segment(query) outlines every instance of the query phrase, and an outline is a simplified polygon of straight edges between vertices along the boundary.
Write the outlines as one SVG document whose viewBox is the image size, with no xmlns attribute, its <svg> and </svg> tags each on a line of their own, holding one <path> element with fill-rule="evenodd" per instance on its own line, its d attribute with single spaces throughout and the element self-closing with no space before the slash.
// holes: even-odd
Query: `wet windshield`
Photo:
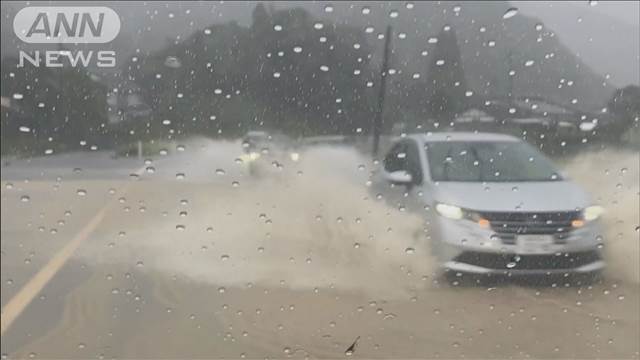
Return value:
<svg viewBox="0 0 640 360">
<path fill-rule="evenodd" d="M 427 155 L 431 178 L 434 181 L 488 182 L 556 181 L 562 179 L 552 163 L 538 151 L 525 143 L 508 141 L 502 142 L 452 142 L 430 142 L 425 147 Z"/>
<path fill-rule="evenodd" d="M 0 2 L 0 360 L 31 359 L 627 359 L 640 359 L 640 1 L 579 0 L 287 1 L 4 0 Z"/>
</svg>

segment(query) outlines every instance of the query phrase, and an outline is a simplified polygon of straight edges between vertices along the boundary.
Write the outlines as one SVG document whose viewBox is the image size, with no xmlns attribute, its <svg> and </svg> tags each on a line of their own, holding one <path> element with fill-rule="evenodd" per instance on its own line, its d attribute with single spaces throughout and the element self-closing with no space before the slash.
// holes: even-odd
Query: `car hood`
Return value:
<svg viewBox="0 0 640 360">
<path fill-rule="evenodd" d="M 497 183 L 447 182 L 442 182 L 434 187 L 434 199 L 439 202 L 455 205 L 468 209 L 490 211 L 568 211 L 582 208 L 591 205 L 588 196 L 580 187 L 569 181 L 548 181 L 546 182 L 519 182 Z"/>
</svg>

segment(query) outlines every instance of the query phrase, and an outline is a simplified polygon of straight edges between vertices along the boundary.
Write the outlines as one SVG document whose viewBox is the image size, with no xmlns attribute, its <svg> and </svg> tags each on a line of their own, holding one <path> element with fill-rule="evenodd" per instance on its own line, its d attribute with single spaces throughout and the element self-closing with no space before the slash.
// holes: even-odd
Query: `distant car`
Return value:
<svg viewBox="0 0 640 360">
<path fill-rule="evenodd" d="M 269 133 L 262 131 L 249 131 L 244 137 L 242 141 L 242 145 L 245 153 L 249 154 L 253 152 L 260 153 L 262 147 L 266 147 L 270 140 Z"/>
<path fill-rule="evenodd" d="M 602 246 L 601 228 L 598 220 L 604 210 L 592 203 L 580 187 L 562 176 L 551 161 L 533 147 L 517 138 L 505 135 L 485 133 L 451 133 L 420 134 L 403 137 L 393 144 L 383 162 L 383 168 L 374 175 L 374 188 L 404 207 L 425 214 L 432 252 L 444 269 L 458 273 L 519 275 L 581 273 L 595 275 L 606 266 L 600 250 Z"/>
<path fill-rule="evenodd" d="M 270 169 L 280 170 L 285 162 L 297 162 L 299 158 L 299 154 L 292 146 L 291 140 L 285 136 L 280 134 L 270 134 L 264 131 L 250 131 L 242 138 L 242 146 L 244 154 L 239 157 L 247 167 L 250 175 L 255 176 L 262 176 L 268 174 Z"/>
</svg>

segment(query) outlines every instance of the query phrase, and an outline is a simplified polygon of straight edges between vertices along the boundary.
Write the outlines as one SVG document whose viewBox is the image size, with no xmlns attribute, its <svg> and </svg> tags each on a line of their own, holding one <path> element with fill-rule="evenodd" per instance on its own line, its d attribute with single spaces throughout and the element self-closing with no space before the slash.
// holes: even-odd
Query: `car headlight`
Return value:
<svg viewBox="0 0 640 360">
<path fill-rule="evenodd" d="M 260 158 L 260 153 L 256 152 L 251 152 L 249 155 L 250 160 L 258 160 L 256 159 Z"/>
<path fill-rule="evenodd" d="M 456 219 L 457 220 L 462 219 L 464 215 L 463 211 L 460 207 L 453 205 L 441 203 L 438 203 L 435 208 L 438 213 L 442 216 L 452 219 Z"/>
<path fill-rule="evenodd" d="M 290 152 L 290 157 L 292 161 L 296 162 L 298 161 L 300 157 L 299 153 L 293 152 L 291 154 Z"/>
<path fill-rule="evenodd" d="M 595 205 L 584 208 L 583 213 L 582 213 L 584 220 L 588 221 L 592 221 L 598 219 L 604 212 L 604 208 L 600 206 L 596 205 Z"/>
</svg>

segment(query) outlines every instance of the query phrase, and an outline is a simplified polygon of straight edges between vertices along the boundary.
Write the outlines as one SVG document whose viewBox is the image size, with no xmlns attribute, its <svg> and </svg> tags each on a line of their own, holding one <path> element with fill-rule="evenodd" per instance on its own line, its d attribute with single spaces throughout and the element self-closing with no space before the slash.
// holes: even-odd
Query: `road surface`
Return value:
<svg viewBox="0 0 640 360">
<path fill-rule="evenodd" d="M 505 281 L 490 285 L 447 284 L 430 262 L 420 217 L 389 206 L 366 191 L 370 163 L 347 148 L 320 148 L 301 153 L 299 162 L 265 160 L 266 177 L 249 177 L 239 143 L 198 140 L 188 142 L 166 156 L 154 156 L 149 159 L 111 159 L 108 153 L 56 155 L 31 161 L 15 160 L 2 167 L 1 279 L 2 327 L 2 358 L 435 358 L 640 358 L 640 283 L 638 277 L 638 154 L 608 152 L 584 155 L 567 163 L 565 167 L 607 207 L 607 259 L 610 265 L 602 282 L 587 286 L 566 286 L 564 278 L 541 283 Z"/>
</svg>

